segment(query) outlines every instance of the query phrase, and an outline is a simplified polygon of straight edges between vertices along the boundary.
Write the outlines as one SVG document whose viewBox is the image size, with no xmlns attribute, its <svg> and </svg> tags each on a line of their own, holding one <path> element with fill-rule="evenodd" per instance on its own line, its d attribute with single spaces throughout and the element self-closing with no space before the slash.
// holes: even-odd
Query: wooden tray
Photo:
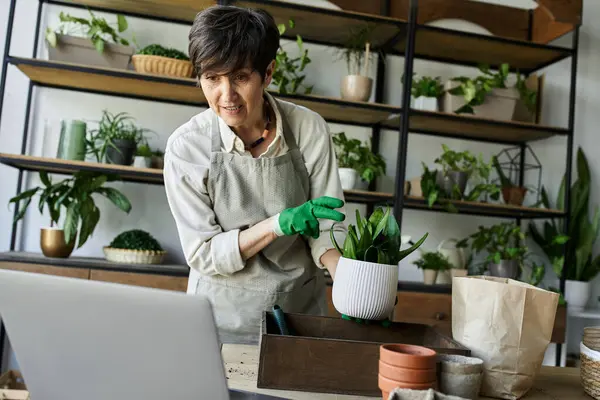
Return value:
<svg viewBox="0 0 600 400">
<path fill-rule="evenodd" d="M 292 335 L 280 335 L 272 312 L 264 312 L 262 319 L 257 387 L 264 388 L 372 396 L 380 396 L 381 392 L 378 387 L 379 346 L 384 343 L 401 343 L 422 345 L 440 353 L 470 355 L 470 350 L 427 325 L 395 322 L 388 328 L 375 324 L 366 325 L 333 317 L 324 317 L 301 314 L 286 314 L 286 321 Z"/>
</svg>

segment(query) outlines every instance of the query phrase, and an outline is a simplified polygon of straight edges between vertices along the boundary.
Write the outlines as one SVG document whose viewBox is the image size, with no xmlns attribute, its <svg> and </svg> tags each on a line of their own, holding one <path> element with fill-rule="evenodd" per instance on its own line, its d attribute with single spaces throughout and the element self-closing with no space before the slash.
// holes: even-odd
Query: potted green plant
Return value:
<svg viewBox="0 0 600 400">
<path fill-rule="evenodd" d="M 360 140 L 347 138 L 344 132 L 333 134 L 332 137 L 338 162 L 338 170 L 343 190 L 349 190 L 358 188 L 365 189 L 375 179 L 381 175 L 385 174 L 386 164 L 381 155 L 373 153 L 368 146 L 362 144 Z"/>
<path fill-rule="evenodd" d="M 131 165 L 138 143 L 142 142 L 145 138 L 144 133 L 148 130 L 135 125 L 131 116 L 124 112 L 113 114 L 104 109 L 97 129 L 90 130 L 90 136 L 87 140 L 88 153 L 93 154 L 96 158 L 97 162 L 107 162 L 112 164 L 127 165 Z"/>
<path fill-rule="evenodd" d="M 308 49 L 304 48 L 302 37 L 296 34 L 296 42 L 301 56 L 292 58 L 281 45 L 277 51 L 275 69 L 273 73 L 271 86 L 277 91 L 282 94 L 295 94 L 300 88 L 304 88 L 304 94 L 308 94 L 312 93 L 313 85 L 308 86 L 303 83 L 307 75 L 302 74 L 307 66 L 311 61 L 308 55 Z M 279 33 L 283 36 L 287 29 L 286 24 L 278 24 Z M 288 23 L 289 28 L 292 29 L 296 26 L 294 20 L 290 19 Z"/>
<path fill-rule="evenodd" d="M 370 38 L 375 25 L 365 25 L 356 29 L 352 29 L 349 33 L 346 41 L 341 49 L 341 55 L 346 62 L 347 68 L 347 75 L 342 78 L 340 89 L 342 99 L 353 101 L 368 101 L 371 96 L 373 84 L 373 80 L 369 75 L 369 69 L 371 62 Z"/>
<path fill-rule="evenodd" d="M 431 285 L 436 283 L 438 273 L 441 271 L 448 271 L 452 268 L 452 264 L 449 262 L 448 258 L 438 251 L 421 251 L 421 257 L 412 263 L 423 270 L 423 282 L 427 285 Z"/>
<path fill-rule="evenodd" d="M 521 206 L 523 203 L 527 192 L 527 188 L 513 183 L 512 176 L 510 177 L 505 174 L 497 158 L 495 155 L 492 159 L 494 167 L 500 181 L 503 199 L 506 204 Z"/>
<path fill-rule="evenodd" d="M 140 168 L 150 168 L 152 159 L 153 152 L 152 151 L 147 143 L 143 143 L 138 145 L 135 152 L 135 158 L 134 156 L 133 166 Z"/>
<path fill-rule="evenodd" d="M 507 81 L 510 65 L 504 62 L 496 72 L 492 72 L 488 65 L 479 65 L 480 74 L 474 78 L 462 76 L 453 78 L 446 82 L 442 111 L 448 112 L 473 114 L 481 117 L 499 120 L 519 120 L 523 118 L 518 106 L 524 104 L 531 114 L 524 119 L 529 122 L 536 111 L 537 104 L 537 92 L 529 88 L 524 80 L 517 73 L 517 83 L 513 86 L 508 86 Z"/>
<path fill-rule="evenodd" d="M 440 77 L 434 77 L 424 76 L 420 78 L 413 78 L 411 89 L 411 108 L 428 111 L 439 111 L 440 107 L 439 104 L 445 91 Z"/>
<path fill-rule="evenodd" d="M 539 246 L 549 259 L 558 278 L 565 275 L 565 298 L 571 309 L 584 309 L 591 295 L 591 281 L 600 273 L 600 255 L 594 255 L 594 248 L 600 229 L 600 210 L 597 204 L 593 206 L 593 215 L 590 215 L 590 204 L 591 174 L 587 160 L 581 146 L 577 151 L 576 168 L 577 177 L 570 189 L 571 200 L 569 228 L 565 235 L 564 219 L 545 221 L 541 230 L 532 221 L 529 225 L 529 232 L 532 238 Z M 541 191 L 542 205 L 548 209 L 554 208 L 564 211 L 565 181 L 564 175 L 553 208 L 550 203 L 548 193 L 544 187 Z M 564 269 L 564 265 L 568 265 L 568 270 Z M 565 250 L 568 240 L 569 244 Z"/>
<path fill-rule="evenodd" d="M 400 261 L 422 245 L 428 235 L 427 233 L 418 241 L 408 249 L 401 250 L 402 239 L 398 224 L 389 207 L 384 212 L 382 208 L 378 208 L 366 219 L 356 212 L 356 226 L 349 224 L 348 233 L 341 249 L 335 239 L 332 225 L 330 232 L 331 239 L 334 246 L 342 255 L 337 265 L 332 291 L 332 299 L 334 306 L 341 314 L 360 319 L 375 320 L 383 320 L 389 317 L 394 307 L 397 292 L 398 276 L 398 265 Z"/>
<path fill-rule="evenodd" d="M 159 44 L 151 44 L 140 49 L 132 57 L 132 63 L 135 70 L 140 73 L 169 76 L 174 77 L 188 78 L 192 76 L 193 70 L 193 66 L 188 55 L 177 49 L 165 47 Z"/>
<path fill-rule="evenodd" d="M 129 214 L 131 208 L 131 202 L 118 189 L 103 186 L 106 182 L 115 181 L 116 178 L 105 175 L 87 171 L 78 171 L 71 177 L 55 183 L 52 182 L 46 171 L 41 171 L 39 175 L 43 185 L 29 189 L 10 199 L 9 203 L 20 204 L 14 220 L 16 222 L 23 218 L 36 193 L 40 197 L 38 206 L 41 214 L 46 206 L 50 215 L 50 228 L 41 228 L 41 250 L 48 257 L 69 257 L 75 246 L 76 237 L 78 236 L 77 248 L 81 247 L 93 233 L 100 217 L 100 212 L 95 203 L 93 195 L 98 194 L 108 198 L 117 208 Z M 62 228 L 57 228 L 53 225 L 59 224 L 62 209 L 66 210 Z"/>
<path fill-rule="evenodd" d="M 164 152 L 158 149 L 156 149 L 152 152 L 151 161 L 151 168 L 162 169 L 163 169 L 164 165 Z"/>
<path fill-rule="evenodd" d="M 96 16 L 90 9 L 90 19 L 76 17 L 63 12 L 59 13 L 60 25 L 55 29 L 48 27 L 45 34 L 45 40 L 48 45 L 49 59 L 59 61 L 80 64 L 86 64 L 104 67 L 123 69 L 127 69 L 131 58 L 135 51 L 135 47 L 129 45 L 129 41 L 120 35 L 129 28 L 126 18 L 118 13 L 116 26 L 112 25 L 104 18 Z"/>
<path fill-rule="evenodd" d="M 516 279 L 520 276 L 525 258 L 528 253 L 528 248 L 524 243 L 526 237 L 526 233 L 522 232 L 519 226 L 512 222 L 507 222 L 494 225 L 490 227 L 479 226 L 478 231 L 458 243 L 457 247 L 466 247 L 468 242 L 471 241 L 472 256 L 483 252 L 488 253 L 482 264 L 480 270 L 488 270 L 492 276 L 503 277 L 512 279 Z"/>
<path fill-rule="evenodd" d="M 438 171 L 436 179 L 439 186 L 443 189 L 449 197 L 457 190 L 461 196 L 464 194 L 469 177 L 474 172 L 478 165 L 478 159 L 468 150 L 460 152 L 451 149 L 446 145 L 442 143 L 443 153 L 435 159 L 435 163 L 441 165 L 441 170 Z"/>
<path fill-rule="evenodd" d="M 119 263 L 152 264 L 160 264 L 166 254 L 158 241 L 149 233 L 140 229 L 131 229 L 118 234 L 111 242 L 108 246 L 104 246 L 103 249 L 105 256 L 108 261 Z"/>
</svg>

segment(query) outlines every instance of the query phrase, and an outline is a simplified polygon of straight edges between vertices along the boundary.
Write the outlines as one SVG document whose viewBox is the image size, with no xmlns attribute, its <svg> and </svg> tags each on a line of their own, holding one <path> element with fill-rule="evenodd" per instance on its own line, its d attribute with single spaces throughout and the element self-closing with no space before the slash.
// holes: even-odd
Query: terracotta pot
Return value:
<svg viewBox="0 0 600 400">
<path fill-rule="evenodd" d="M 502 193 L 504 201 L 507 204 L 520 206 L 523 204 L 524 200 L 527 190 L 527 188 L 521 187 L 513 186 L 511 187 L 502 187 Z"/>
<path fill-rule="evenodd" d="M 417 369 L 436 369 L 437 353 L 433 350 L 422 346 L 403 344 L 388 344 L 380 346 L 380 360 L 390 365 L 397 367 Z"/>
<path fill-rule="evenodd" d="M 42 228 L 40 231 L 40 245 L 42 252 L 46 257 L 59 258 L 66 258 L 70 256 L 74 248 L 76 237 L 72 239 L 71 243 L 67 244 L 65 241 L 64 230 L 62 229 L 49 227 L 51 228 Z"/>
<path fill-rule="evenodd" d="M 382 376 L 383 375 L 378 375 L 378 380 L 379 388 L 384 392 L 390 392 L 397 388 L 401 388 L 418 390 L 437 389 L 437 379 L 431 382 L 425 383 L 403 382 L 392 380 Z"/>
<path fill-rule="evenodd" d="M 380 360 L 379 363 L 379 373 L 380 375 L 389 379 L 402 382 L 423 383 L 428 383 L 437 379 L 436 373 L 436 369 L 432 368 L 428 369 L 417 369 L 397 367 L 386 363 Z"/>
</svg>

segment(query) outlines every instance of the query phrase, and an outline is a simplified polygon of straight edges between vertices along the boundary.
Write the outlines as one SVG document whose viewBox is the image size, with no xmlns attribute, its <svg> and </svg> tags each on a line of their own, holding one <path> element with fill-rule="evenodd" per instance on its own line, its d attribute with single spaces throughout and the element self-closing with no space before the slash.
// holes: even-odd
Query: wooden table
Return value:
<svg viewBox="0 0 600 400">
<path fill-rule="evenodd" d="M 224 344 L 222 349 L 222 353 L 225 365 L 229 388 L 273 395 L 294 400 L 324 400 L 381 399 L 381 397 L 370 397 L 293 391 L 258 389 L 256 388 L 259 348 L 256 346 Z M 584 392 L 580 382 L 579 369 L 575 368 L 547 367 L 543 366 L 534 386 L 523 399 L 532 400 L 588 400 L 593 399 Z M 479 399 L 488 399 L 486 396 Z"/>
</svg>

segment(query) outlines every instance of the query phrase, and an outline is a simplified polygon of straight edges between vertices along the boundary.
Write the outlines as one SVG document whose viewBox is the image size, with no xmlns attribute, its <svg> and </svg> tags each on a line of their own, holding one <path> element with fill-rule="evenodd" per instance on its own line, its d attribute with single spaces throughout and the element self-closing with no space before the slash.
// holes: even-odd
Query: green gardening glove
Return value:
<svg viewBox="0 0 600 400">
<path fill-rule="evenodd" d="M 318 218 L 328 219 L 340 222 L 345 220 L 345 215 L 333 209 L 344 206 L 343 200 L 327 196 L 323 196 L 309 201 L 295 208 L 288 208 L 280 213 L 275 227 L 275 231 L 279 236 L 299 234 L 308 236 L 317 239 L 320 233 Z"/>
</svg>

